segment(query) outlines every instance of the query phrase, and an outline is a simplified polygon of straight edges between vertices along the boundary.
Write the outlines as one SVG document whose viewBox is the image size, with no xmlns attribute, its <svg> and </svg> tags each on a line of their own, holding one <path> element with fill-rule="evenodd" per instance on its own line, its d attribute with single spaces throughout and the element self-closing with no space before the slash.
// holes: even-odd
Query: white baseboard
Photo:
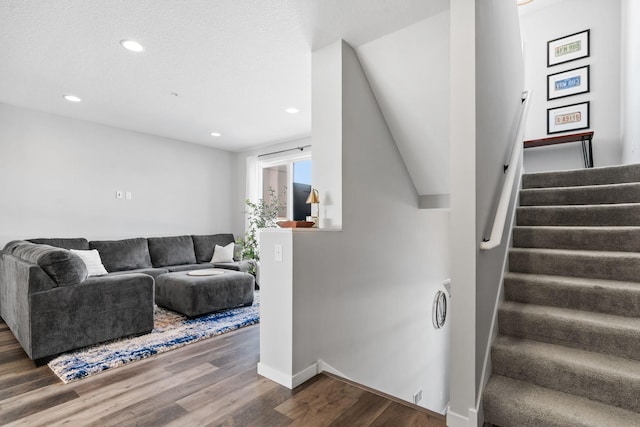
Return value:
<svg viewBox="0 0 640 427">
<path fill-rule="evenodd" d="M 318 363 L 316 362 L 294 375 L 292 379 L 292 384 L 294 388 L 302 384 L 315 376 L 319 373 L 318 367 Z"/>
<path fill-rule="evenodd" d="M 262 376 L 277 383 L 286 387 L 292 390 L 293 379 L 291 376 L 284 373 L 259 362 L 257 365 L 257 373 Z"/>
<path fill-rule="evenodd" d="M 478 422 L 477 411 L 473 408 L 469 408 L 468 415 L 464 416 L 448 410 L 446 417 L 446 423 L 447 427 L 478 427 Z"/>
<path fill-rule="evenodd" d="M 352 380 L 351 379 L 336 369 L 331 366 L 321 359 L 319 359 L 317 363 L 318 369 L 318 373 L 326 372 L 340 377 L 348 380 Z"/>
<path fill-rule="evenodd" d="M 318 374 L 318 363 L 313 364 L 292 376 L 284 373 L 259 362 L 257 365 L 257 373 L 262 376 L 271 380 L 287 388 L 292 389 L 300 385 Z"/>
</svg>

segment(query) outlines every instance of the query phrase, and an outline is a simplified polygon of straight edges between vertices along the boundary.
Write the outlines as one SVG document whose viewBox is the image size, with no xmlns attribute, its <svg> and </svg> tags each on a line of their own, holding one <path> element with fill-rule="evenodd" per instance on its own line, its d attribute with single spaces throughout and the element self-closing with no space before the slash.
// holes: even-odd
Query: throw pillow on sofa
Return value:
<svg viewBox="0 0 640 427">
<path fill-rule="evenodd" d="M 70 249 L 71 252 L 79 256 L 86 265 L 89 277 L 94 276 L 99 276 L 109 274 L 102 263 L 99 252 L 95 249 L 91 250 L 80 250 Z"/>
<path fill-rule="evenodd" d="M 225 263 L 234 262 L 234 243 L 232 242 L 225 246 L 215 245 L 213 257 L 211 261 L 213 263 Z"/>
</svg>

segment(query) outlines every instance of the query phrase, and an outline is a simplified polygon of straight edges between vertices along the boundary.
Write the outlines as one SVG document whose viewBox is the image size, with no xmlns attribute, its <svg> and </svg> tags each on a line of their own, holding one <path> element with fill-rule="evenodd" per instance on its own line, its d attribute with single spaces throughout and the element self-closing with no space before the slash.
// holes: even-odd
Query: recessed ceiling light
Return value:
<svg viewBox="0 0 640 427">
<path fill-rule="evenodd" d="M 135 41 L 124 39 L 120 41 L 120 44 L 125 48 L 131 51 L 136 52 L 140 52 L 144 51 L 144 47 L 139 43 Z"/>
<path fill-rule="evenodd" d="M 68 94 L 66 95 L 64 95 L 64 99 L 71 102 L 81 102 L 81 98 L 78 97 L 74 95 Z"/>
<path fill-rule="evenodd" d="M 213 132 L 212 131 L 211 136 L 216 137 L 220 137 L 221 135 L 222 134 L 217 132 Z"/>
<path fill-rule="evenodd" d="M 294 107 L 289 107 L 291 108 L 287 108 L 285 111 L 290 114 L 295 114 L 299 112 L 300 111 L 299 109 Z"/>
</svg>

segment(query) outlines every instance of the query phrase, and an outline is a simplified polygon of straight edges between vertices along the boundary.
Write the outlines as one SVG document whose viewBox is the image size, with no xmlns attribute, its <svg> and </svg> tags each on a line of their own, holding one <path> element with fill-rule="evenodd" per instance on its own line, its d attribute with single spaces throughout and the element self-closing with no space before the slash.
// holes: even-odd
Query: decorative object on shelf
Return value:
<svg viewBox="0 0 640 427">
<path fill-rule="evenodd" d="M 315 223 L 311 221 L 279 221 L 278 220 L 277 225 L 282 228 L 308 228 L 312 227 L 316 224 Z"/>
<path fill-rule="evenodd" d="M 569 131 L 589 128 L 589 117 L 590 101 L 579 103 L 553 108 L 547 109 L 547 134 L 551 134 Z"/>
<path fill-rule="evenodd" d="M 589 43 L 590 35 L 590 30 L 584 30 L 584 31 L 558 38 L 547 42 L 547 66 L 549 67 L 587 57 L 590 55 Z"/>
<path fill-rule="evenodd" d="M 242 258 L 246 260 L 252 260 L 256 261 L 252 264 L 250 273 L 256 275 L 257 264 L 260 258 L 258 243 L 258 230 L 262 228 L 276 227 L 277 216 L 280 209 L 284 207 L 284 203 L 277 197 L 274 189 L 269 186 L 268 191 L 269 196 L 267 201 L 260 199 L 255 203 L 246 198 L 245 202 L 248 225 L 243 242 L 242 251 Z"/>
<path fill-rule="evenodd" d="M 556 99 L 589 92 L 589 83 L 590 65 L 585 66 L 569 70 L 548 75 L 547 78 L 547 100 Z"/>
<path fill-rule="evenodd" d="M 311 215 L 310 220 L 315 223 L 315 227 L 319 227 L 319 204 L 320 202 L 318 190 L 312 188 L 306 201 L 307 204 L 311 204 Z M 314 204 L 316 205 L 315 214 L 314 213 Z"/>
</svg>

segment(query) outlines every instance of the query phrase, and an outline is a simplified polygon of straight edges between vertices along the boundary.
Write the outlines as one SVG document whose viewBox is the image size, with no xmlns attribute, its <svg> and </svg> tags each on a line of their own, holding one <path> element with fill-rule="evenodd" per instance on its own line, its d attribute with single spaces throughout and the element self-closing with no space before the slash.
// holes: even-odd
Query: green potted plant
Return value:
<svg viewBox="0 0 640 427">
<path fill-rule="evenodd" d="M 260 260 L 258 236 L 259 229 L 264 228 L 275 227 L 278 215 L 278 213 L 285 205 L 276 194 L 275 190 L 269 186 L 267 200 L 261 198 L 255 203 L 248 199 L 245 200 L 248 225 L 242 244 L 242 255 L 243 259 L 253 260 L 254 262 L 251 267 L 251 273 L 255 275 L 257 266 Z"/>
</svg>

